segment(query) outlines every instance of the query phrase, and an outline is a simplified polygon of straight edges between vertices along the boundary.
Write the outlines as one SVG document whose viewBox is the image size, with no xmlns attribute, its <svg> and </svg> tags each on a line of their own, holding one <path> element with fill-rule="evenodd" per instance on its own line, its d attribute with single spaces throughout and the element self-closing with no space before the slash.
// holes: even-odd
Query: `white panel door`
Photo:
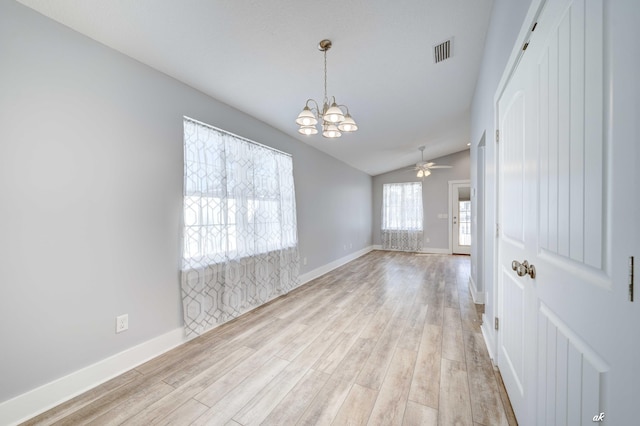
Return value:
<svg viewBox="0 0 640 426">
<path fill-rule="evenodd" d="M 608 424 L 636 424 L 640 417 L 636 412 L 640 401 L 640 373 L 633 356 L 640 354 L 640 328 L 637 303 L 630 302 L 628 261 L 639 244 L 634 239 L 637 219 L 627 213 L 638 200 L 627 156 L 634 156 L 638 139 L 633 140 L 635 124 L 623 106 L 634 107 L 634 103 L 624 101 L 628 95 L 611 76 L 625 76 L 616 67 L 627 65 L 613 54 L 624 44 L 630 49 L 636 42 L 619 37 L 621 25 L 635 25 L 632 13 L 638 14 L 640 3 L 619 3 L 600 0 L 548 0 L 542 9 L 527 46 L 498 103 L 500 139 L 500 213 L 498 309 L 501 322 L 498 334 L 498 364 L 520 424 L 569 425 L 593 424 L 593 418 L 601 417 Z M 518 275 L 511 267 L 514 260 L 535 265 L 535 277 Z"/>
<path fill-rule="evenodd" d="M 532 214 L 529 196 L 533 170 L 527 166 L 527 143 L 532 137 L 531 115 L 525 113 L 532 109 L 533 98 L 529 89 L 531 69 L 520 64 L 510 79 L 498 103 L 500 140 L 499 144 L 500 164 L 500 229 L 498 279 L 498 313 L 499 323 L 497 361 L 515 413 L 520 424 L 530 424 L 525 420 L 533 417 L 535 406 L 531 398 L 535 395 L 534 378 L 531 367 L 535 364 L 535 341 L 530 337 L 535 336 L 535 291 L 532 280 L 528 277 L 520 277 L 512 270 L 512 263 L 515 259 L 521 262 L 532 257 L 532 241 L 531 229 L 526 225 L 535 219 Z"/>
</svg>

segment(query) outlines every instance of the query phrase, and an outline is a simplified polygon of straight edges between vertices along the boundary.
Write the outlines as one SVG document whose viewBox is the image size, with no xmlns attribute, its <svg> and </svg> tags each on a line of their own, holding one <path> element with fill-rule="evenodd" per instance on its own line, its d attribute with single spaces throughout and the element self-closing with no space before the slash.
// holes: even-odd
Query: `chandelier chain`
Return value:
<svg viewBox="0 0 640 426">
<path fill-rule="evenodd" d="M 327 50 L 329 49 L 325 49 L 324 52 L 324 102 L 322 103 L 327 103 L 328 100 L 327 95 Z"/>
</svg>

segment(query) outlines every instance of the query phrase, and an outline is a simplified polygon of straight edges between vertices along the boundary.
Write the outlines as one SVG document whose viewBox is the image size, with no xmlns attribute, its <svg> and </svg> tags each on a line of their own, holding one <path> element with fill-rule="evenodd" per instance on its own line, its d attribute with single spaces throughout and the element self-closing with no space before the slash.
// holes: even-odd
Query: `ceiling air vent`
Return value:
<svg viewBox="0 0 640 426">
<path fill-rule="evenodd" d="M 448 40 L 434 47 L 434 58 L 436 64 L 447 59 L 450 58 L 451 48 L 451 40 Z"/>
</svg>

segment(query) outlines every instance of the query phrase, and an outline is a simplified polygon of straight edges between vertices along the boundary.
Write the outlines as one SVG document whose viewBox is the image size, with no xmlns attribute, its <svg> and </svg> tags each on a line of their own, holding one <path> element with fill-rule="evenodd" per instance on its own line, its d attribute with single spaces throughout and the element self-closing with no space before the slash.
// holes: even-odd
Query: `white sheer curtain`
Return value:
<svg viewBox="0 0 640 426">
<path fill-rule="evenodd" d="M 383 184 L 382 225 L 382 249 L 388 249 L 408 251 L 418 251 L 422 249 L 423 233 L 423 219 L 422 186 L 421 182 L 411 182 L 407 183 Z"/>
<path fill-rule="evenodd" d="M 227 321 L 280 295 L 288 292 L 298 285 L 298 257 L 295 195 L 291 156 L 192 120 L 184 118 L 184 211 L 183 252 L 181 281 L 186 335 L 201 334 L 216 325 Z"/>
</svg>

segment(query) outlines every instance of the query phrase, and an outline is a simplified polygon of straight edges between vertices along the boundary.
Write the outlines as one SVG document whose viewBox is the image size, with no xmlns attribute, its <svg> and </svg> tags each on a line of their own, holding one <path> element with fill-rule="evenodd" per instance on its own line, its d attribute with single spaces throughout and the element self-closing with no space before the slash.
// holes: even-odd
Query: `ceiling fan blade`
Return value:
<svg viewBox="0 0 640 426">
<path fill-rule="evenodd" d="M 425 166 L 430 167 L 435 165 L 435 163 L 433 162 L 429 162 L 425 164 L 427 165 Z"/>
<path fill-rule="evenodd" d="M 444 165 L 436 165 L 428 167 L 431 169 L 439 169 L 448 168 L 452 168 L 452 166 Z"/>
</svg>

